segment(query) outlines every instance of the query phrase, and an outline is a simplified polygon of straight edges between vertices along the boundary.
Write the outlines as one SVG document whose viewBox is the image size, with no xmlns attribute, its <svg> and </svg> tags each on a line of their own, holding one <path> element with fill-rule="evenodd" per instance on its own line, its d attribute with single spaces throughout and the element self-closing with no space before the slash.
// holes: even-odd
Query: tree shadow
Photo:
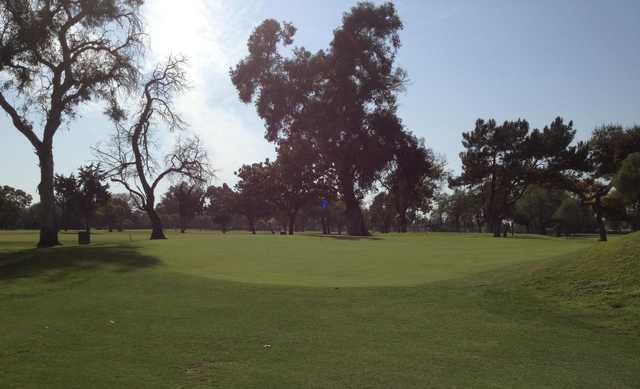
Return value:
<svg viewBox="0 0 640 389">
<path fill-rule="evenodd" d="M 313 233 L 315 234 L 304 234 L 307 236 L 318 238 L 326 238 L 338 240 L 352 240 L 350 241 L 359 240 L 382 240 L 383 238 L 375 236 L 361 236 L 339 235 L 328 235 Z"/>
<path fill-rule="evenodd" d="M 30 249 L 6 253 L 0 253 L 0 281 L 37 276 L 41 274 L 49 274 L 54 275 L 48 279 L 54 281 L 64 278 L 66 274 L 84 271 L 92 271 L 103 268 L 120 273 L 124 273 L 155 266 L 161 263 L 159 259 L 139 253 L 135 246 L 124 245 L 99 245 L 91 246 L 59 247 L 48 249 Z"/>
</svg>

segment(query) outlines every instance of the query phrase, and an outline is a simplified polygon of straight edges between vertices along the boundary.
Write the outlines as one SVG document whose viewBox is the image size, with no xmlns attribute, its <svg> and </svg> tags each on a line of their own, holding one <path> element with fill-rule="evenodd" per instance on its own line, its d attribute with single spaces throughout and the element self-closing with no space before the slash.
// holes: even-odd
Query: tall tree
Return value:
<svg viewBox="0 0 640 389">
<path fill-rule="evenodd" d="M 530 125 L 524 120 L 510 121 L 505 122 L 501 125 L 497 125 L 495 120 L 486 120 L 478 119 L 473 131 L 463 133 L 463 145 L 466 150 L 459 155 L 462 161 L 463 169 L 461 176 L 451 182 L 456 186 L 465 185 L 473 189 L 481 190 L 486 193 L 487 203 L 486 213 L 489 219 L 489 227 L 495 236 L 500 236 L 503 219 L 508 215 L 508 207 L 514 204 L 526 188 L 526 171 L 524 163 L 528 159 L 525 154 L 525 145 Z"/>
<path fill-rule="evenodd" d="M 185 59 L 170 57 L 166 63 L 157 65 L 143 85 L 137 110 L 132 121 L 127 126 L 127 114 L 121 109 L 122 104 L 115 101 L 110 113 L 115 123 L 115 133 L 106 148 L 96 147 L 95 151 L 98 157 L 108 169 L 111 180 L 124 186 L 131 194 L 138 208 L 146 212 L 152 224 L 151 240 L 166 239 L 163 229 L 162 222 L 155 209 L 157 187 L 166 177 L 177 176 L 195 183 L 205 184 L 212 174 L 206 151 L 198 138 L 178 138 L 172 150 L 165 156 L 163 166 L 155 152 L 153 141 L 158 122 L 164 123 L 170 132 L 183 129 L 184 123 L 174 108 L 173 99 L 187 86 L 183 67 Z"/>
<path fill-rule="evenodd" d="M 624 160 L 631 154 L 640 151 L 640 126 L 625 129 L 617 125 L 609 125 L 595 129 L 589 141 L 580 143 L 569 148 L 562 171 L 562 185 L 580 198 L 583 203 L 591 206 L 595 215 L 601 241 L 607 241 L 607 232 L 605 220 L 605 205 L 603 201 L 614 186 L 614 179 L 616 174 L 620 169 Z"/>
<path fill-rule="evenodd" d="M 116 89 L 133 85 L 137 75 L 136 61 L 142 49 L 142 35 L 140 17 L 141 0 L 5 0 L 0 3 L 0 19 L 2 23 L 0 34 L 0 76 L 3 80 L 0 90 L 0 106 L 8 115 L 16 129 L 27 138 L 35 150 L 40 168 L 40 182 L 38 188 L 40 199 L 40 230 L 39 247 L 51 247 L 59 244 L 55 210 L 53 140 L 58 130 L 64 122 L 74 118 L 80 105 L 94 98 L 110 98 Z M 33 123 L 43 123 L 39 132 Z"/>
<path fill-rule="evenodd" d="M 390 164 L 389 173 L 381 179 L 382 184 L 387 190 L 397 213 L 400 232 L 406 232 L 409 221 L 409 209 L 415 213 L 420 212 L 425 213 L 429 211 L 434 196 L 445 176 L 444 163 L 437 158 L 431 149 L 425 147 L 424 140 L 416 138 L 413 134 L 407 132 L 398 143 L 395 159 Z"/>
<path fill-rule="evenodd" d="M 0 229 L 15 229 L 16 227 L 21 213 L 30 206 L 32 200 L 32 196 L 21 190 L 6 185 L 4 186 L 0 186 Z"/>
<path fill-rule="evenodd" d="M 485 202 L 485 213 L 490 229 L 496 237 L 500 235 L 504 219 L 513 216 L 514 206 L 530 184 L 544 182 L 557 177 L 568 148 L 575 135 L 572 121 L 567 124 L 559 117 L 542 130 L 535 129 L 529 133 L 529 123 L 525 120 L 507 121 L 498 126 L 494 120 L 478 120 L 473 131 L 463 133 L 463 144 L 465 151 L 460 154 L 463 166 L 463 173 L 449 184 L 455 186 L 466 186 L 475 192 L 481 192 Z"/>
<path fill-rule="evenodd" d="M 396 114 L 396 93 L 403 89 L 406 73 L 395 66 L 396 53 L 400 46 L 399 32 L 404 27 L 392 3 L 377 5 L 367 2 L 361 2 L 344 15 L 341 26 L 334 30 L 333 39 L 328 49 L 314 54 L 302 48 L 295 49 L 292 56 L 288 58 L 278 52 L 279 44 L 292 45 L 295 28 L 289 24 L 282 25 L 273 20 L 267 20 L 255 30 L 248 42 L 249 55 L 236 66 L 231 75 L 241 99 L 249 104 L 255 97 L 258 114 L 265 120 L 267 140 L 274 141 L 296 135 L 311 141 L 320 158 L 337 173 L 340 192 L 346 207 L 348 233 L 355 235 L 368 235 L 360 204 L 365 193 L 371 189 L 376 180 L 393 156 L 393 144 L 402 132 L 402 125 Z"/>
</svg>

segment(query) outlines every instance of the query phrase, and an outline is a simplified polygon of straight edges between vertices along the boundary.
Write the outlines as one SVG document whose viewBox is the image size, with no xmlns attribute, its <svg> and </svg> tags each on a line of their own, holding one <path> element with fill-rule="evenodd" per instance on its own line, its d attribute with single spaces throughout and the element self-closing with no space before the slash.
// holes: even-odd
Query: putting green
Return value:
<svg viewBox="0 0 640 389">
<path fill-rule="evenodd" d="M 580 239 L 530 238 L 502 239 L 491 239 L 484 235 L 428 234 L 388 235 L 377 235 L 370 238 L 354 239 L 343 236 L 326 236 L 307 234 L 287 236 L 232 234 L 203 234 L 178 235 L 168 242 L 155 242 L 143 241 L 138 243 L 143 253 L 160 259 L 166 266 L 166 270 L 216 279 L 250 283 L 321 287 L 408 286 L 457 278 L 521 262 L 533 261 L 565 254 L 578 250 L 594 242 Z"/>
</svg>

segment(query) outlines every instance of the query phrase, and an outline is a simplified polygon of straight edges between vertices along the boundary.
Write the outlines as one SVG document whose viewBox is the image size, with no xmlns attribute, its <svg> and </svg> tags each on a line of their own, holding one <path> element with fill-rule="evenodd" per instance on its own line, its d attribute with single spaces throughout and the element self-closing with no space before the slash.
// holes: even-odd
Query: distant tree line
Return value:
<svg viewBox="0 0 640 389">
<path fill-rule="evenodd" d="M 186 59 L 172 56 L 145 72 L 141 64 L 145 50 L 140 0 L 70 1 L 19 1 L 0 2 L 3 30 L 0 36 L 0 107 L 35 150 L 40 170 L 39 203 L 21 190 L 5 186 L 0 189 L 0 228 L 40 228 L 39 247 L 56 246 L 60 229 L 104 229 L 150 228 L 150 239 L 166 239 L 164 229 L 216 228 L 225 233 L 232 229 L 265 230 L 290 234 L 302 230 L 368 235 L 371 228 L 381 232 L 427 230 L 488 232 L 498 237 L 517 232 L 569 234 L 597 232 L 606 241 L 608 231 L 638 229 L 640 208 L 640 128 L 609 125 L 596 129 L 589 140 L 576 143 L 573 123 L 557 118 L 542 129 L 531 129 L 526 119 L 504 122 L 479 119 L 471 130 L 462 133 L 461 174 L 452 176 L 442 159 L 404 124 L 398 113 L 398 96 L 407 86 L 407 72 L 396 64 L 403 24 L 393 3 L 360 2 L 344 14 L 327 48 L 313 52 L 293 45 L 297 27 L 268 18 L 248 37 L 248 55 L 229 71 L 241 102 L 253 103 L 265 126 L 265 139 L 273 144 L 278 154 L 274 160 L 250 161 L 236 170 L 237 184 L 212 186 L 213 171 L 205 148 L 199 138 L 184 133 L 186 126 L 173 102 L 187 88 Z M 82 105 L 97 99 L 106 103 L 106 115 L 114 123 L 111 138 L 93 148 L 96 161 L 67 176 L 54 174 L 53 141 L 60 126 L 71 122 Z M 154 142 L 173 135 L 173 144 L 164 155 Z M 110 193 L 113 185 L 122 186 L 127 194 Z M 158 192 L 168 181 L 172 184 L 165 194 Z"/>
<path fill-rule="evenodd" d="M 462 174 L 449 181 L 453 193 L 439 195 L 436 208 L 429 221 L 430 228 L 438 230 L 461 231 L 488 231 L 497 236 L 504 236 L 518 228 L 527 232 L 564 234 L 597 232 L 603 241 L 607 241 L 607 231 L 639 230 L 640 226 L 640 205 L 638 193 L 640 186 L 640 126 L 624 128 L 615 124 L 596 128 L 588 141 L 574 142 L 575 131 L 572 123 L 565 124 L 560 117 L 543 129 L 530 131 L 527 121 L 506 122 L 499 127 L 494 120 L 477 122 L 473 131 L 463 134 L 464 151 L 460 155 L 463 165 Z"/>
<path fill-rule="evenodd" d="M 491 122 L 478 121 L 475 135 L 464 134 L 463 171 L 458 177 L 451 177 L 441 160 L 417 138 L 407 134 L 407 147 L 400 160 L 393 159 L 379 177 L 377 187 L 381 189 L 363 210 L 363 221 L 378 232 L 418 230 L 464 232 L 491 232 L 498 236 L 519 233 L 567 235 L 598 232 L 606 238 L 607 231 L 627 231 L 640 229 L 640 153 L 635 151 L 640 145 L 640 129 L 636 127 L 607 126 L 596 129 L 588 141 L 575 143 L 573 126 L 558 119 L 543 130 L 523 131 L 528 127 L 525 121 L 508 124 L 500 130 Z M 292 234 L 296 231 L 346 232 L 348 227 L 346 208 L 331 170 L 320 170 L 309 149 L 292 147 L 288 142 L 282 142 L 276 159 L 242 166 L 236 173 L 239 181 L 234 185 L 206 186 L 199 182 L 181 181 L 171 186 L 154 209 L 163 226 L 184 232 L 188 229 L 217 229 L 224 233 L 233 230 L 265 231 Z M 150 228 L 153 224 L 144 208 L 140 208 L 131 194 L 113 194 L 109 192 L 108 176 L 101 165 L 81 166 L 76 174 L 55 176 L 56 219 L 63 230 L 101 228 L 111 231 L 129 228 Z M 0 190 L 0 229 L 39 228 L 39 203 L 33 204 L 31 196 L 21 190 L 3 186 Z M 495 133 L 516 130 L 522 140 Z M 493 147 L 479 146 L 470 139 L 480 139 Z M 451 191 L 444 191 L 442 184 L 447 178 Z"/>
</svg>

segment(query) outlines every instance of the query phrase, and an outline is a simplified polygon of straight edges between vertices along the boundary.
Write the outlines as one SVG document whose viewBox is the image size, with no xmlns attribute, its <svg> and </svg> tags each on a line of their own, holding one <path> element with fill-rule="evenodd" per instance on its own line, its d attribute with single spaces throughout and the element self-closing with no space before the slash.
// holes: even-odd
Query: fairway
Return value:
<svg viewBox="0 0 640 389">
<path fill-rule="evenodd" d="M 562 239 L 536 236 L 495 240 L 487 235 L 426 233 L 378 235 L 362 239 L 311 234 L 289 236 L 236 233 L 224 235 L 207 232 L 171 233 L 168 241 L 147 241 L 147 232 L 96 233 L 91 247 L 76 247 L 74 234 L 62 234 L 65 246 L 43 251 L 30 249 L 37 236 L 30 232 L 0 232 L 0 388 L 74 387 L 261 388 L 421 388 L 425 387 L 476 388 L 516 387 L 635 388 L 640 384 L 640 338 L 634 327 L 620 328 L 589 319 L 588 313 L 544 300 L 529 284 L 530 275 L 545 267 L 557 265 L 598 245 L 593 238 Z"/>
</svg>

